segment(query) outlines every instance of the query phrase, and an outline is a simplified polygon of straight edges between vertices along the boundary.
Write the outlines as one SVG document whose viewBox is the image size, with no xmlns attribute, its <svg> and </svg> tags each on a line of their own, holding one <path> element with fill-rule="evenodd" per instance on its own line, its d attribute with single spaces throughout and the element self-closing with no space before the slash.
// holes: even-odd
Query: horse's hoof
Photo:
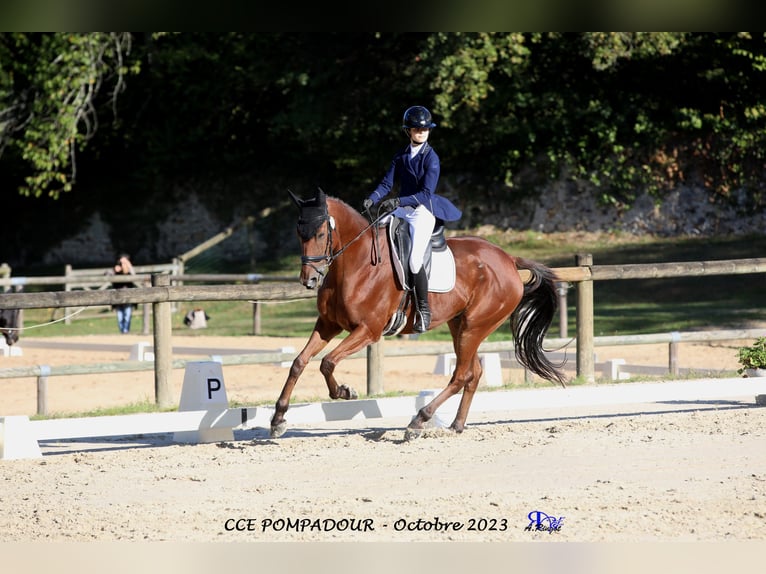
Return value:
<svg viewBox="0 0 766 574">
<path fill-rule="evenodd" d="M 424 428 L 423 423 L 419 421 L 418 415 L 415 415 L 412 419 L 408 426 L 405 430 L 404 439 L 407 441 L 413 440 L 418 438 L 422 435 Z"/>
<path fill-rule="evenodd" d="M 404 435 L 404 440 L 409 441 L 414 440 L 420 438 L 423 432 L 423 428 L 416 428 L 406 427 Z"/>
<path fill-rule="evenodd" d="M 278 438 L 282 436 L 285 432 L 287 428 L 287 424 L 286 421 L 282 421 L 282 422 L 276 425 L 272 425 L 270 431 L 270 438 Z"/>
<path fill-rule="evenodd" d="M 344 385 L 339 386 L 340 392 L 340 397 L 346 400 L 354 400 L 358 399 L 358 393 L 354 389 Z"/>
</svg>

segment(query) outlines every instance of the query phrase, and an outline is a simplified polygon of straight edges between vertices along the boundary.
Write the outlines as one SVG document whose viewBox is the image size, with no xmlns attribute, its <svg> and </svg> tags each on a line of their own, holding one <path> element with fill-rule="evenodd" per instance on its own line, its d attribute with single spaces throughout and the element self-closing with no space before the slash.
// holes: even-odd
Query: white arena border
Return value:
<svg viewBox="0 0 766 574">
<path fill-rule="evenodd" d="M 172 433 L 176 442 L 197 443 L 233 440 L 233 429 L 269 428 L 274 407 L 249 407 L 229 408 L 225 405 L 212 405 L 204 410 L 182 410 L 178 412 L 138 414 L 82 418 L 51 419 L 30 421 L 26 416 L 0 417 L 0 459 L 42 458 L 38 441 Z M 741 397 L 760 405 L 766 395 L 766 377 L 757 377 L 612 384 L 484 392 L 476 392 L 470 412 L 509 412 L 533 409 L 550 409 L 587 406 L 693 401 Z M 292 404 L 287 414 L 288 424 L 308 424 L 336 421 L 401 417 L 411 417 L 425 404 L 425 400 L 442 389 L 429 389 L 416 396 Z M 450 398 L 437 412 L 438 417 L 449 424 L 457 408 L 460 398 L 460 393 Z"/>
</svg>

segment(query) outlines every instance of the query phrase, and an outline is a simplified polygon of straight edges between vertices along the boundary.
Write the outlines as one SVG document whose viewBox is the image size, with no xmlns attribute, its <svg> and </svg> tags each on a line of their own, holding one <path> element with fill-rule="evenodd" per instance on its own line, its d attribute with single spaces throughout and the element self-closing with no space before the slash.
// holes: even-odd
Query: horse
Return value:
<svg viewBox="0 0 766 574">
<path fill-rule="evenodd" d="M 391 247 L 380 236 L 379 217 L 372 221 L 340 199 L 328 196 L 319 188 L 313 198 L 304 199 L 287 190 L 298 211 L 297 235 L 301 246 L 300 282 L 308 289 L 317 289 L 317 318 L 306 344 L 293 361 L 271 419 L 270 437 L 279 438 L 288 427 L 285 417 L 293 390 L 309 361 L 345 330 L 349 333 L 337 346 L 322 358 L 320 365 L 331 399 L 357 399 L 358 392 L 336 381 L 334 371 L 340 361 L 379 340 L 394 314 L 401 310 L 407 294 L 395 277 Z M 565 375 L 544 355 L 543 340 L 558 308 L 555 272 L 541 263 L 511 255 L 485 239 L 473 235 L 447 238 L 447 245 L 455 260 L 454 288 L 446 292 L 429 292 L 429 299 L 432 315 L 430 330 L 447 323 L 451 335 L 456 359 L 455 369 L 446 387 L 417 412 L 405 430 L 405 440 L 418 438 L 440 405 L 462 389 L 462 396 L 450 430 L 458 434 L 463 432 L 471 403 L 482 373 L 478 350 L 481 343 L 509 318 L 515 345 L 515 355 L 520 364 L 543 379 L 565 385 Z M 403 310 L 407 319 L 399 334 L 412 334 L 415 310 L 410 305 Z M 518 269 L 528 269 L 532 278 L 524 283 Z"/>
</svg>

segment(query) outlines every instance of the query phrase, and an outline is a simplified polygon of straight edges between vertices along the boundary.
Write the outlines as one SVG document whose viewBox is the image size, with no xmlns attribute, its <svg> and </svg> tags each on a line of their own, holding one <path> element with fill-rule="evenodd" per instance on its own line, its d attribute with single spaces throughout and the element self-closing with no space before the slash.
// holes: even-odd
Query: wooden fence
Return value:
<svg viewBox="0 0 766 574">
<path fill-rule="evenodd" d="M 116 277 L 109 268 L 74 268 L 71 264 L 65 265 L 64 286 L 64 291 L 85 290 L 103 290 L 111 288 L 114 283 L 112 279 Z M 120 282 L 134 282 L 138 285 L 142 280 L 149 286 L 151 274 L 166 273 L 177 275 L 182 275 L 184 271 L 183 261 L 177 258 L 170 263 L 146 265 L 133 265 L 135 274 L 131 281 L 125 280 Z M 148 307 L 144 306 L 144 334 L 148 334 Z M 62 309 L 65 324 L 71 324 L 71 315 L 68 308 Z"/>
<path fill-rule="evenodd" d="M 73 269 L 67 264 L 64 276 L 51 276 L 11 277 L 10 269 L 6 264 L 0 265 L 0 288 L 7 290 L 12 287 L 16 289 L 32 286 L 64 286 L 64 291 L 87 290 L 104 290 L 120 282 L 150 285 L 152 273 L 170 273 L 172 285 L 182 285 L 186 283 L 218 283 L 222 282 L 239 283 L 283 282 L 297 281 L 297 276 L 275 276 L 256 273 L 238 274 L 183 274 L 183 260 L 175 259 L 173 263 L 133 267 L 138 273 L 128 276 L 114 275 L 107 278 L 103 275 L 106 268 Z M 261 306 L 258 300 L 253 300 L 253 334 L 257 335 L 261 334 Z M 143 335 L 149 335 L 150 313 L 150 304 L 143 304 Z M 65 324 L 70 324 L 70 315 L 67 308 L 54 308 L 53 320 L 58 309 L 62 309 L 65 319 Z M 100 304 L 93 304 L 93 308 Z"/>
<path fill-rule="evenodd" d="M 151 304 L 153 309 L 154 343 L 155 398 L 158 405 L 164 408 L 172 406 L 169 379 L 170 372 L 173 367 L 171 343 L 171 302 L 251 300 L 260 301 L 280 301 L 313 298 L 316 293 L 306 289 L 297 282 L 264 284 L 210 285 L 171 285 L 171 280 L 179 278 L 168 275 L 151 275 L 151 287 L 129 289 L 90 291 L 64 291 L 29 293 L 0 293 L 0 309 L 15 308 L 51 308 L 125 304 Z M 583 254 L 576 257 L 576 267 L 556 268 L 560 281 L 576 283 L 576 375 L 590 382 L 595 382 L 593 298 L 593 280 L 660 278 L 761 273 L 766 272 L 766 258 L 717 261 L 593 266 L 591 254 Z M 379 344 L 368 346 L 368 394 L 379 394 L 382 390 L 381 348 Z M 630 340 L 636 336 L 614 337 L 610 344 L 622 344 L 618 340 Z M 483 350 L 490 350 L 497 343 L 484 343 Z M 505 341 L 503 349 L 507 350 L 512 344 Z M 526 280 L 529 274 L 522 271 L 522 278 Z M 551 346 L 556 342 L 546 340 Z M 746 331 L 736 331 L 744 335 Z"/>
</svg>

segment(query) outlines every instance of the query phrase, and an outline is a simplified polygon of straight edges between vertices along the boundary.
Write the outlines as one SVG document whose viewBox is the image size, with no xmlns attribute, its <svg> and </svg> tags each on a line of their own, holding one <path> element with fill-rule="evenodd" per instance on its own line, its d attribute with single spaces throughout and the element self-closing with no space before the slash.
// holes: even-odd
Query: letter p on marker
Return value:
<svg viewBox="0 0 766 574">
<path fill-rule="evenodd" d="M 207 378 L 207 391 L 208 399 L 211 400 L 213 396 L 212 393 L 221 390 L 221 383 L 220 379 L 214 378 Z"/>
</svg>

